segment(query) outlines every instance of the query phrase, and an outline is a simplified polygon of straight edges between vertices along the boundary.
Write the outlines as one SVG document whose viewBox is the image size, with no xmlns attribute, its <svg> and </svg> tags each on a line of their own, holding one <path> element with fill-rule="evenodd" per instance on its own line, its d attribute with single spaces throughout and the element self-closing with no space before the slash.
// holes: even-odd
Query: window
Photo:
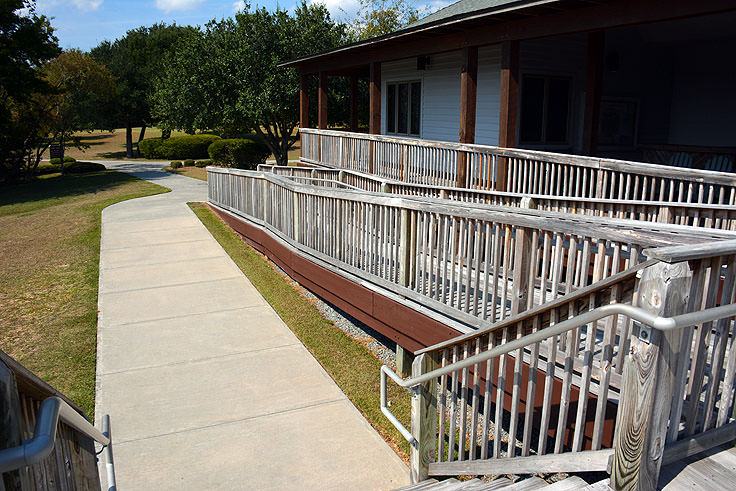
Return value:
<svg viewBox="0 0 736 491">
<path fill-rule="evenodd" d="M 568 78 L 527 75 L 522 78 L 521 100 L 520 143 L 525 144 L 568 144 L 571 80 Z"/>
<path fill-rule="evenodd" d="M 390 134 L 409 135 L 419 136 L 420 132 L 421 104 L 421 82 L 417 81 L 387 83 L 386 131 Z"/>
</svg>

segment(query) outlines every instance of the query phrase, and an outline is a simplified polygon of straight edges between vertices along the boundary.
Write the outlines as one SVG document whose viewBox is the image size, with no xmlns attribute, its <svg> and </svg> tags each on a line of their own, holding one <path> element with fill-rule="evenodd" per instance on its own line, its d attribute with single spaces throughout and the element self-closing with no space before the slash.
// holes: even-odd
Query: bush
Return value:
<svg viewBox="0 0 736 491">
<path fill-rule="evenodd" d="M 73 163 L 78 161 L 74 158 L 70 156 L 65 156 L 63 160 L 65 164 L 66 163 Z"/>
<path fill-rule="evenodd" d="M 58 166 L 61 165 L 62 161 L 60 158 L 53 158 L 49 160 L 49 164 Z"/>
<path fill-rule="evenodd" d="M 165 140 L 158 138 L 151 138 L 142 140 L 138 144 L 138 148 L 141 155 L 145 158 L 153 159 L 158 158 L 158 150 Z"/>
<path fill-rule="evenodd" d="M 191 167 L 195 165 L 195 160 L 191 159 L 187 159 L 183 161 L 183 166 L 187 167 Z"/>
<path fill-rule="evenodd" d="M 199 168 L 203 168 L 212 165 L 212 160 L 207 159 L 205 160 L 201 160 L 197 161 L 195 165 Z"/>
<path fill-rule="evenodd" d="M 43 175 L 62 172 L 60 165 L 50 164 L 39 164 L 36 169 L 36 175 Z M 58 159 L 52 159 L 55 160 L 60 160 Z"/>
<path fill-rule="evenodd" d="M 255 169 L 259 164 L 263 164 L 271 153 L 267 146 L 255 137 L 250 138 L 218 140 L 212 143 L 208 149 L 209 156 L 216 165 L 245 169 Z"/>
<path fill-rule="evenodd" d="M 206 158 L 209 145 L 221 138 L 215 135 L 200 134 L 198 135 L 189 135 L 177 137 L 173 137 L 163 140 L 159 138 L 145 139 L 139 143 L 139 149 L 143 157 L 172 160 L 177 159 L 191 159 Z"/>
<path fill-rule="evenodd" d="M 180 161 L 172 161 L 170 165 L 171 168 L 174 169 L 178 169 L 182 167 L 182 162 Z"/>
<path fill-rule="evenodd" d="M 89 162 L 85 162 L 79 161 L 64 166 L 64 171 L 70 173 L 83 173 L 103 171 L 107 168 L 102 164 Z"/>
</svg>

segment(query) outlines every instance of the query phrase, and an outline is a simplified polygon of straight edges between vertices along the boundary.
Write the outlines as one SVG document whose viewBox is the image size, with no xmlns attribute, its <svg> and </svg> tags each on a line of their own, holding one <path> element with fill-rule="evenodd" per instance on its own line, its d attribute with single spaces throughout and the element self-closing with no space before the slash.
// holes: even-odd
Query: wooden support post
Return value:
<svg viewBox="0 0 736 491">
<path fill-rule="evenodd" d="M 318 129 L 327 129 L 327 102 L 328 80 L 328 76 L 326 72 L 320 70 L 319 75 L 318 102 Z"/>
<path fill-rule="evenodd" d="M 461 74 L 460 128 L 459 131 L 459 143 L 474 144 L 476 115 L 477 83 L 478 59 L 478 47 L 465 47 L 463 51 L 464 61 Z M 467 164 L 468 156 L 466 152 L 459 152 L 458 155 L 457 187 L 467 187 Z"/>
<path fill-rule="evenodd" d="M 499 139 L 498 146 L 512 148 L 516 146 L 516 140 L 518 108 L 518 90 L 520 50 L 519 41 L 507 41 L 502 43 L 500 102 L 499 129 Z M 496 180 L 496 190 L 506 191 L 508 162 L 506 158 L 500 157 L 498 161 Z"/>
<path fill-rule="evenodd" d="M 597 151 L 598 139 L 598 130 L 600 115 L 600 110 L 605 51 L 605 31 L 596 31 L 588 34 L 587 69 L 586 95 L 583 130 L 582 155 L 595 155 Z"/>
<path fill-rule="evenodd" d="M 674 381 L 679 362 L 686 360 L 680 353 L 683 331 L 679 329 L 664 332 L 641 326 L 633 330 L 623 372 L 623 387 L 617 414 L 616 433 L 614 437 L 615 451 L 612 464 L 611 487 L 617 490 L 656 490 L 661 466 L 671 406 L 674 398 L 683 396 L 675 392 Z M 639 306 L 646 309 L 654 315 L 670 317 L 684 313 L 686 309 L 692 274 L 686 262 L 671 264 L 660 262 L 644 270 L 637 295 Z"/>
<path fill-rule="evenodd" d="M 514 315 L 527 310 L 529 299 L 529 295 L 530 285 L 533 285 L 533 279 L 530 279 L 531 263 L 531 257 L 529 253 L 533 246 L 532 242 L 533 230 L 525 227 L 519 227 L 516 231 L 516 238 L 513 277 L 513 292 L 511 308 L 511 314 Z M 526 197 L 522 199 L 521 208 L 536 209 L 536 203 L 532 198 Z"/>
<path fill-rule="evenodd" d="M 369 95 L 370 99 L 369 104 L 369 134 L 381 134 L 381 62 L 377 62 L 370 65 L 370 88 Z"/>
<path fill-rule="evenodd" d="M 0 359 L 0 451 L 20 445 L 23 439 L 22 427 L 23 421 L 20 401 L 14 372 Z M 27 466 L 20 469 L 0 474 L 0 489 L 31 489 L 31 484 Z"/>
<path fill-rule="evenodd" d="M 302 73 L 300 76 L 300 128 L 309 128 L 309 116 L 308 112 L 309 104 L 309 75 Z"/>
<path fill-rule="evenodd" d="M 414 356 L 412 352 L 403 348 L 403 347 L 397 344 L 396 347 L 396 358 L 397 374 L 403 378 L 411 377 L 412 373 L 412 364 L 414 360 Z"/>
<path fill-rule="evenodd" d="M 358 90 L 358 79 L 357 75 L 352 75 L 350 79 L 350 130 L 357 133 L 359 124 L 358 117 L 358 99 L 359 95 Z"/>
<path fill-rule="evenodd" d="M 417 447 L 411 447 L 410 466 L 412 483 L 419 482 L 428 478 L 428 465 L 436 460 L 437 420 L 437 380 L 431 380 L 416 388 L 412 395 L 411 422 L 411 432 L 418 442 Z M 412 376 L 415 377 L 436 369 L 438 364 L 433 354 L 425 353 L 416 357 L 412 365 Z"/>
<path fill-rule="evenodd" d="M 369 134 L 381 134 L 381 62 L 375 62 L 370 64 L 369 85 Z M 375 142 L 369 141 L 369 173 L 374 173 L 375 147 Z"/>
</svg>

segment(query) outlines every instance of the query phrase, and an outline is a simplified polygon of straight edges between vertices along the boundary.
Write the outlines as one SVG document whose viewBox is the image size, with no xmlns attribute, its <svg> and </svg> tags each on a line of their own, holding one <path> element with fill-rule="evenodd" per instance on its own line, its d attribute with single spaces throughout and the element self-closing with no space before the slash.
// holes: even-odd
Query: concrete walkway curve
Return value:
<svg viewBox="0 0 736 491">
<path fill-rule="evenodd" d="M 119 489 L 390 489 L 409 484 L 408 469 L 363 417 L 267 303 L 185 204 L 189 201 L 206 201 L 207 183 L 161 171 L 162 162 L 105 162 L 108 168 L 128 172 L 172 189 L 171 193 L 127 201 L 103 210 L 100 266 L 96 416 L 110 413 Z"/>
</svg>

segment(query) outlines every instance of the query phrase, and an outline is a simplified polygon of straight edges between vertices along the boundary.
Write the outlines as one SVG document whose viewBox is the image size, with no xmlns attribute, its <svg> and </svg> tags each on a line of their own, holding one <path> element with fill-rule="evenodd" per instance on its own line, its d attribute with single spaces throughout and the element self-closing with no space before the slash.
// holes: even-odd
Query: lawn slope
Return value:
<svg viewBox="0 0 736 491">
<path fill-rule="evenodd" d="M 105 207 L 123 200 L 165 192 L 169 189 L 118 172 L 107 171 L 94 173 L 61 176 L 55 173 L 32 183 L 0 187 L 0 348 L 80 405 L 90 418 L 94 415 L 96 340 L 101 212 Z"/>
</svg>

